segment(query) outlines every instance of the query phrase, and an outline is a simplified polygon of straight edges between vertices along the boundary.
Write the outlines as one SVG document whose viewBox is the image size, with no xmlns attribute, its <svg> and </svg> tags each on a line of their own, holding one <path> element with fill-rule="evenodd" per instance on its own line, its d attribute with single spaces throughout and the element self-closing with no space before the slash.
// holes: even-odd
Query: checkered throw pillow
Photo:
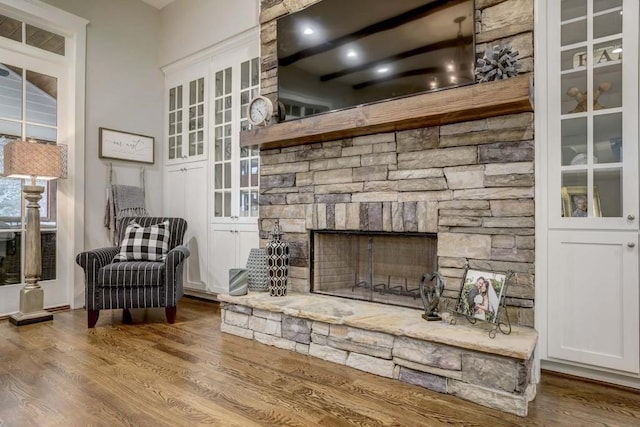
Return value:
<svg viewBox="0 0 640 427">
<path fill-rule="evenodd" d="M 146 227 L 143 227 L 134 221 L 132 221 L 127 225 L 121 245 L 120 252 L 116 255 L 113 261 L 164 261 L 169 250 L 169 246 L 170 234 L 168 221 Z"/>
</svg>

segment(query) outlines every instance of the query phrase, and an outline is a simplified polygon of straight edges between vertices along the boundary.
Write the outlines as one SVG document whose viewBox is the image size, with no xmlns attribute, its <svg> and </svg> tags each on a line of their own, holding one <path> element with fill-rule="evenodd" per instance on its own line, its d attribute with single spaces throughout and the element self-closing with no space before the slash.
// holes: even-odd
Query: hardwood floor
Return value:
<svg viewBox="0 0 640 427">
<path fill-rule="evenodd" d="M 640 425 L 640 393 L 546 374 L 526 419 L 482 407 L 462 400 L 303 355 L 271 347 L 219 332 L 220 316 L 218 304 L 184 297 L 178 307 L 176 323 L 168 326 L 164 318 L 164 310 L 132 310 L 134 325 L 122 325 L 121 310 L 102 311 L 95 329 L 87 330 L 85 310 L 56 313 L 53 322 L 17 327 L 0 320 L 0 426 L 57 426 L 80 425 L 183 426 L 204 425 L 227 426 L 443 426 L 545 426 Z"/>
</svg>

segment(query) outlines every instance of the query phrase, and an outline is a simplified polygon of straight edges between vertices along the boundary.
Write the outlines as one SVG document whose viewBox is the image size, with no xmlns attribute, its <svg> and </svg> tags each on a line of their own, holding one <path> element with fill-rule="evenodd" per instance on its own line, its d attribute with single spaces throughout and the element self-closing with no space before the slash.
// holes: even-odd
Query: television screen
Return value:
<svg viewBox="0 0 640 427">
<path fill-rule="evenodd" d="M 304 9 L 281 18 L 277 22 L 278 88 L 278 99 L 284 104 L 288 120 L 396 97 L 474 83 L 474 0 L 323 0 Z"/>
</svg>

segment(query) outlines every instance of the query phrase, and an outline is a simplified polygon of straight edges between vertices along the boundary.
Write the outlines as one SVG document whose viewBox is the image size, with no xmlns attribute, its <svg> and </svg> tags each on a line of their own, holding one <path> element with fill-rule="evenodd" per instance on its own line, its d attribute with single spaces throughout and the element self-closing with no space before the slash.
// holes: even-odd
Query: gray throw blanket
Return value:
<svg viewBox="0 0 640 427">
<path fill-rule="evenodd" d="M 118 225 L 122 217 L 133 216 L 149 216 L 145 208 L 145 198 L 144 189 L 140 187 L 123 185 L 112 185 L 108 193 L 108 197 L 105 215 L 104 226 L 110 230 L 111 234 L 110 236 L 113 244 L 117 246 L 119 234 Z"/>
</svg>

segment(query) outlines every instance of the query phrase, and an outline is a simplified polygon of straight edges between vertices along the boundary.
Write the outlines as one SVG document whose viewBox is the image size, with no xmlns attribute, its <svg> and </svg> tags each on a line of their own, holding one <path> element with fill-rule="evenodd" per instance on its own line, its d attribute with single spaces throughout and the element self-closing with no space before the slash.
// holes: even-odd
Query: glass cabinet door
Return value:
<svg viewBox="0 0 640 427">
<path fill-rule="evenodd" d="M 207 99 L 206 99 L 208 80 L 205 76 L 206 72 L 200 64 L 177 76 L 172 76 L 173 83 L 168 83 L 168 98 L 166 102 L 166 137 L 167 144 L 165 149 L 167 164 L 171 164 L 189 161 L 205 160 L 207 155 L 206 130 Z"/>
<path fill-rule="evenodd" d="M 638 127 L 637 104 L 637 68 L 638 54 L 637 31 L 632 24 L 632 10 L 625 9 L 628 2 L 621 0 L 564 0 L 550 3 L 550 7 L 558 7 L 559 26 L 559 56 L 550 55 L 550 64 L 558 63 L 559 82 L 552 86 L 560 92 L 555 95 L 556 105 L 551 100 L 550 109 L 557 110 L 560 153 L 555 157 L 559 163 L 559 181 L 555 178 L 556 193 L 561 205 L 559 211 L 560 217 L 583 224 L 590 219 L 617 218 L 620 224 L 625 224 L 625 218 L 636 217 L 638 208 L 637 173 L 637 131 Z M 549 99 L 555 99 L 552 91 Z"/>
<path fill-rule="evenodd" d="M 259 169 L 259 153 L 258 148 L 239 147 L 239 131 L 249 129 L 247 117 L 247 106 L 252 98 L 258 94 L 260 78 L 259 59 L 254 58 L 215 71 L 214 103 L 214 141 L 213 148 L 214 190 L 214 217 L 235 219 L 240 218 L 258 218 Z"/>
</svg>

